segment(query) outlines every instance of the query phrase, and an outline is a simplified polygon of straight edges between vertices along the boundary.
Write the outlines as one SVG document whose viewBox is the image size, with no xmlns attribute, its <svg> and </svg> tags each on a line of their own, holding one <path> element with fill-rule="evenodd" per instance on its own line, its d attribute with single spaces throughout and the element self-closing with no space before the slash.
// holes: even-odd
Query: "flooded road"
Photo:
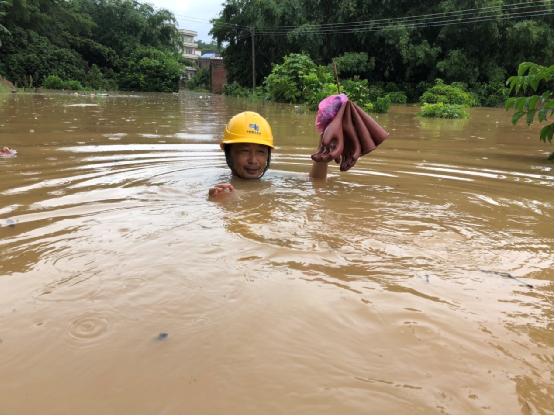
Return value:
<svg viewBox="0 0 555 416">
<path fill-rule="evenodd" d="M 0 160 L 0 406 L 2 413 L 469 413 L 478 414 L 553 413 L 553 163 L 545 160 L 552 147 L 539 142 L 537 129 L 510 125 L 510 114 L 502 109 L 472 109 L 470 120 L 432 120 L 416 117 L 417 107 L 399 106 L 376 118 L 392 136 L 345 174 L 333 163 L 327 183 L 313 183 L 306 177 L 317 142 L 313 114 L 285 105 L 254 103 L 203 93 L 97 96 L 0 94 L 0 145 L 18 149 L 18 157 Z M 231 178 L 217 142 L 229 117 L 247 109 L 260 112 L 272 125 L 277 146 L 269 172 L 258 182 L 235 182 L 238 196 L 219 203 L 207 201 L 208 187 Z"/>
</svg>

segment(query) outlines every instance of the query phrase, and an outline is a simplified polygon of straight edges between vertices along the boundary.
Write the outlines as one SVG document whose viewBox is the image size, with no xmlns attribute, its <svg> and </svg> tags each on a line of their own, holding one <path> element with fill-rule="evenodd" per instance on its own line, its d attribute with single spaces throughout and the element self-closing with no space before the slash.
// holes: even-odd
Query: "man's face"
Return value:
<svg viewBox="0 0 555 416">
<path fill-rule="evenodd" d="M 260 144 L 246 143 L 239 143 L 231 145 L 230 151 L 235 172 L 239 177 L 246 179 L 256 179 L 261 177 L 267 164 L 268 156 L 268 147 Z"/>
</svg>

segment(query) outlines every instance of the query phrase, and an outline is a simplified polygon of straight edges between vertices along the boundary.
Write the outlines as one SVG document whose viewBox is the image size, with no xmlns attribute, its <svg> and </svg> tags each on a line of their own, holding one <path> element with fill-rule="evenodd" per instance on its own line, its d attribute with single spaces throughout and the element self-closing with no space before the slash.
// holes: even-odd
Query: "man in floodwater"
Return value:
<svg viewBox="0 0 555 416">
<path fill-rule="evenodd" d="M 234 177 L 245 179 L 260 179 L 270 166 L 271 152 L 274 147 L 273 137 L 270 125 L 260 114 L 250 111 L 245 111 L 231 118 L 225 128 L 223 137 L 220 146 L 224 150 L 227 163 Z M 209 189 L 209 198 L 215 198 L 220 197 L 235 190 L 231 183 L 220 183 Z M 325 179 L 327 172 L 327 162 L 313 162 L 313 166 L 309 176 L 316 179 Z"/>
</svg>

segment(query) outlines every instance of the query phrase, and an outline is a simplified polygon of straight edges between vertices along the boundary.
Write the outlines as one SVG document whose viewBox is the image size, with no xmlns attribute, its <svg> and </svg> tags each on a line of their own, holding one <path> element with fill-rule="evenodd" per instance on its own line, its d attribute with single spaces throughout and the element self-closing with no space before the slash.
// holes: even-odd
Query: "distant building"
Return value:
<svg viewBox="0 0 555 416">
<path fill-rule="evenodd" d="M 227 73 L 223 62 L 223 58 L 216 52 L 212 51 L 208 51 L 201 56 L 201 51 L 197 49 L 198 45 L 195 40 L 198 33 L 194 31 L 180 28 L 179 32 L 182 37 L 182 56 L 192 61 L 192 65 L 185 67 L 182 77 L 182 81 L 190 80 L 200 68 L 208 71 L 209 77 L 209 88 L 211 92 L 221 94 L 227 79 Z"/>
<path fill-rule="evenodd" d="M 223 58 L 219 56 L 215 56 L 215 53 L 204 53 L 198 60 L 198 64 L 199 68 L 207 70 L 209 74 L 210 91 L 213 93 L 220 94 L 223 92 L 223 88 L 227 81 L 227 72 L 224 65 Z"/>
<path fill-rule="evenodd" d="M 182 38 L 182 54 L 184 58 L 196 61 L 202 53 L 197 49 L 198 45 L 195 40 L 195 39 L 198 34 L 196 31 L 185 29 L 179 29 L 179 32 Z"/>
<path fill-rule="evenodd" d="M 212 51 L 205 51 L 201 54 L 201 58 L 215 58 L 220 57 L 220 54 L 218 52 Z"/>
</svg>

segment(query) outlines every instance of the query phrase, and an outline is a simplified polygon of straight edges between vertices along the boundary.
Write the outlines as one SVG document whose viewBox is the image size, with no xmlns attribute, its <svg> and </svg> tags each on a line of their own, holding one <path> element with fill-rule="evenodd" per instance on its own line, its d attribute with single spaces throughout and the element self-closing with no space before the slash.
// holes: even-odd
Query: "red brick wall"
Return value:
<svg viewBox="0 0 555 416">
<path fill-rule="evenodd" d="M 211 67 L 211 93 L 222 94 L 224 85 L 227 81 L 227 73 L 224 65 L 223 60 L 211 60 L 210 69 Z"/>
</svg>

